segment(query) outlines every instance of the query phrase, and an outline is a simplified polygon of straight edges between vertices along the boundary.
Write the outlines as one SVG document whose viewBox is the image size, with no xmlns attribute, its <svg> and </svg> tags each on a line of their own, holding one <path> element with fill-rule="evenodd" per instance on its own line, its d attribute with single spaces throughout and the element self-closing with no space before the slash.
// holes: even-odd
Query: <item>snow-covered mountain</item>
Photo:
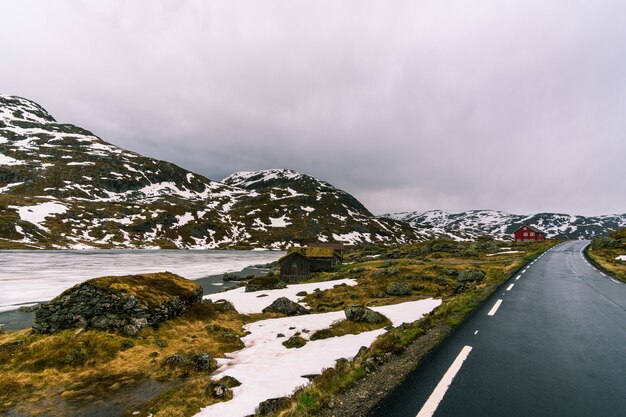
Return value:
<svg viewBox="0 0 626 417">
<path fill-rule="evenodd" d="M 59 123 L 43 108 L 30 100 L 12 96 L 0 96 L 0 248 L 136 247 L 187 248 L 279 248 L 316 241 L 340 241 L 348 243 L 393 243 L 414 240 L 417 236 L 408 224 L 391 219 L 375 217 L 355 198 L 323 181 L 290 170 L 276 170 L 235 173 L 219 183 L 165 161 L 158 161 L 107 143 L 88 131 L 74 125 Z"/>
<path fill-rule="evenodd" d="M 410 223 L 418 230 L 422 230 L 422 235 L 441 236 L 446 235 L 456 239 L 472 239 L 482 235 L 489 235 L 501 239 L 512 239 L 512 233 L 520 226 L 524 224 L 533 226 L 545 232 L 549 238 L 572 239 L 588 239 L 598 235 L 604 235 L 618 229 L 626 227 L 626 214 L 590 217 L 564 214 L 546 213 L 527 215 L 519 215 L 489 210 L 477 210 L 462 212 L 452 212 L 435 210 L 424 212 L 408 212 L 383 215 L 386 217 Z"/>
</svg>

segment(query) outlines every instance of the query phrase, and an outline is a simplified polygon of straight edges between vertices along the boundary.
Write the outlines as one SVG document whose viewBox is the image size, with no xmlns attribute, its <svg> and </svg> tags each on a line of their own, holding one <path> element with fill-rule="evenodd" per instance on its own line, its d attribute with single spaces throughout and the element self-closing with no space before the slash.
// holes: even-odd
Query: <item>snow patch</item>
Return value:
<svg viewBox="0 0 626 417">
<path fill-rule="evenodd" d="M 67 211 L 67 207 L 61 204 L 52 202 L 47 202 L 33 206 L 25 206 L 17 208 L 21 220 L 30 222 L 42 230 L 47 231 L 49 230 L 45 227 L 40 224 L 45 221 L 46 218 L 56 214 L 62 214 Z M 15 206 L 10 207 L 15 209 Z"/>
<path fill-rule="evenodd" d="M 201 410 L 196 416 L 203 417 L 213 417 L 224 416 L 237 417 L 255 414 L 256 405 L 267 399 L 290 395 L 295 389 L 310 382 L 301 375 L 319 374 L 325 368 L 333 367 L 338 358 L 354 358 L 361 346 L 370 346 L 385 330 L 381 329 L 363 333 L 308 342 L 304 347 L 297 349 L 287 349 L 282 344 L 286 339 L 306 328 L 310 333 L 302 333 L 302 337 L 306 338 L 314 332 L 328 327 L 334 322 L 345 319 L 344 311 L 264 320 L 246 325 L 244 329 L 251 333 L 242 339 L 245 345 L 244 349 L 225 355 L 226 359 L 217 359 L 220 366 L 213 378 L 218 379 L 227 375 L 235 378 L 243 384 L 233 389 L 233 400 L 212 405 Z M 396 327 L 404 322 L 412 322 L 418 320 L 441 304 L 441 300 L 427 299 L 394 305 L 371 308 L 387 316 Z M 278 338 L 277 333 L 283 333 L 286 338 Z"/>
</svg>

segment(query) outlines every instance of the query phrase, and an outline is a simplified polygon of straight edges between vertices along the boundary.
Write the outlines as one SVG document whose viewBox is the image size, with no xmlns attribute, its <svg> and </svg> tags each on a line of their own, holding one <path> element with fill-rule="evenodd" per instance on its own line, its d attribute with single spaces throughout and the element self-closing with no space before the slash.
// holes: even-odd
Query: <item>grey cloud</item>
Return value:
<svg viewBox="0 0 626 417">
<path fill-rule="evenodd" d="M 337 2 L 315 1 L 73 1 L 55 2 L 26 0 L 0 3 L 4 23 L 0 29 L 0 92 L 25 96 L 39 102 L 59 120 L 79 124 L 115 144 L 184 166 L 217 180 L 237 170 L 284 167 L 310 173 L 354 194 L 374 212 L 438 209 L 459 210 L 489 208 L 521 213 L 548 211 L 596 214 L 626 211 L 626 187 L 624 181 L 626 74 L 624 3 L 617 1 L 459 1 Z"/>
</svg>

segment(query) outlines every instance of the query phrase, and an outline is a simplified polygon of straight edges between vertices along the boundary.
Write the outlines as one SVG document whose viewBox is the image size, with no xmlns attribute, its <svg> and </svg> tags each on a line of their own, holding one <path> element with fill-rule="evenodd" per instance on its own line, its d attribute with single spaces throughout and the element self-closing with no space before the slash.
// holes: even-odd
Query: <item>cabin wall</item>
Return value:
<svg viewBox="0 0 626 417">
<path fill-rule="evenodd" d="M 292 256 L 284 260 L 281 266 L 281 275 L 280 277 L 283 282 L 288 283 L 298 282 L 310 278 L 311 266 L 310 260 L 302 256 Z"/>
</svg>

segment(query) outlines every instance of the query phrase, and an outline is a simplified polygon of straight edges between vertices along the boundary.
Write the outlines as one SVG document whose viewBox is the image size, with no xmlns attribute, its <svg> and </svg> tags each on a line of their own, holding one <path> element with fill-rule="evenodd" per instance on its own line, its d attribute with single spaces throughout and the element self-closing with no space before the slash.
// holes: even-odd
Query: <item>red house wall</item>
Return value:
<svg viewBox="0 0 626 417">
<path fill-rule="evenodd" d="M 541 232 L 537 232 L 526 226 L 521 226 L 518 230 L 514 232 L 515 241 L 538 241 L 545 240 L 545 234 Z"/>
</svg>

